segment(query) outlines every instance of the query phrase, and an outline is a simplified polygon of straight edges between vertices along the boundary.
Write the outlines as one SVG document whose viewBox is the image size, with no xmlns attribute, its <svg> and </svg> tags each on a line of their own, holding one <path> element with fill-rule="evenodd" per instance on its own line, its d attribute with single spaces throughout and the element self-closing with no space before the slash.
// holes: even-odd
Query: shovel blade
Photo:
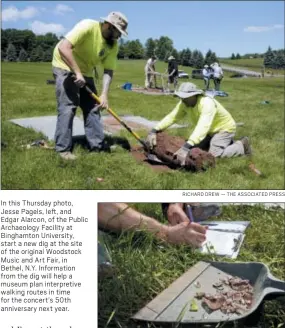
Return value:
<svg viewBox="0 0 285 328">
<path fill-rule="evenodd" d="M 148 154 L 147 156 L 147 160 L 151 162 L 163 164 L 165 164 L 164 162 L 159 159 L 156 155 L 152 154 Z"/>
</svg>

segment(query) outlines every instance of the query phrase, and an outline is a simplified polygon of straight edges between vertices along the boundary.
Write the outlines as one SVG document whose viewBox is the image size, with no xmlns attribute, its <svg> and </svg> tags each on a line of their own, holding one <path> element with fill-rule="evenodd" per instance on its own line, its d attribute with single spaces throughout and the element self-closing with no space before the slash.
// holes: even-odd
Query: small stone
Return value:
<svg viewBox="0 0 285 328">
<path fill-rule="evenodd" d="M 202 299 L 205 295 L 205 293 L 203 292 L 197 292 L 195 296 L 195 298 L 200 299 Z"/>
<path fill-rule="evenodd" d="M 194 286 L 197 288 L 201 288 L 201 285 L 199 281 L 198 281 L 194 283 Z"/>
</svg>

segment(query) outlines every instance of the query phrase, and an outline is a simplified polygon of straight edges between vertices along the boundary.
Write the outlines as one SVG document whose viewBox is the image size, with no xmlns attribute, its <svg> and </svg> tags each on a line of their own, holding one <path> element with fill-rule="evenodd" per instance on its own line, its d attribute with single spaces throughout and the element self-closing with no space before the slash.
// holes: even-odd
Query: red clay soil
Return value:
<svg viewBox="0 0 285 328">
<path fill-rule="evenodd" d="M 152 152 L 161 160 L 166 163 L 170 166 L 174 168 L 181 167 L 177 160 L 173 159 L 173 155 L 178 149 L 182 147 L 185 142 L 183 138 L 175 136 L 171 136 L 163 132 L 157 134 L 157 145 Z M 210 167 L 215 167 L 215 158 L 209 153 L 198 148 L 193 148 L 190 152 L 186 160 L 185 169 L 192 171 L 201 171 L 205 170 Z"/>
<path fill-rule="evenodd" d="M 134 146 L 136 147 L 132 147 L 131 152 L 132 156 L 139 162 L 145 163 L 146 165 L 150 167 L 154 170 L 159 172 L 166 171 L 171 171 L 171 168 L 165 165 L 155 164 L 148 162 L 146 154 L 144 150 L 141 146 Z"/>
<path fill-rule="evenodd" d="M 156 164 L 148 162 L 147 156 L 142 147 L 133 147 L 131 151 L 132 155 L 139 161 L 145 163 L 151 167 L 155 170 L 160 171 L 168 171 L 171 169 L 177 169 L 181 168 L 181 167 L 177 160 L 172 159 L 174 154 L 185 142 L 184 138 L 169 135 L 163 132 L 157 134 L 157 144 L 152 153 L 156 155 L 159 159 L 165 163 L 165 165 Z M 191 151 L 186 160 L 186 164 L 184 168 L 194 172 L 199 171 L 203 171 L 210 167 L 215 167 L 215 158 L 210 154 L 198 148 L 191 149 Z"/>
</svg>

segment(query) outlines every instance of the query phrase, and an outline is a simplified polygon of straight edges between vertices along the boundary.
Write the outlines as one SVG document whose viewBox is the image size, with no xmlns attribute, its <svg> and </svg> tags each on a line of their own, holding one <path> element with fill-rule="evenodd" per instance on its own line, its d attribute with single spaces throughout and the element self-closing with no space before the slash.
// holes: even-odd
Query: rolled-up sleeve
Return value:
<svg viewBox="0 0 285 328">
<path fill-rule="evenodd" d="M 206 96 L 200 104 L 199 103 L 200 108 L 197 109 L 201 112 L 199 119 L 195 128 L 188 140 L 188 143 L 192 145 L 192 146 L 200 143 L 206 136 L 209 131 L 216 113 L 216 106 L 213 100 L 207 97 Z"/>
</svg>

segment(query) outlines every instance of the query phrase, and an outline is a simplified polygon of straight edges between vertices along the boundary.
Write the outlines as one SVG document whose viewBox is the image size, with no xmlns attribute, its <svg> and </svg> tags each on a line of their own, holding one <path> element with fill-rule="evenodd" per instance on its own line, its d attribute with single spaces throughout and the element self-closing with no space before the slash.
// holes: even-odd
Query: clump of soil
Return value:
<svg viewBox="0 0 285 328">
<path fill-rule="evenodd" d="M 155 164 L 148 161 L 147 155 L 144 150 L 143 147 L 138 146 L 134 146 L 131 150 L 131 155 L 139 162 L 141 162 L 145 164 L 151 168 L 155 171 L 161 172 L 162 171 L 171 171 L 171 169 L 170 167 L 163 164 L 160 165 L 159 163 Z"/>
<path fill-rule="evenodd" d="M 252 306 L 253 298 L 253 287 L 250 285 L 249 280 L 244 280 L 238 277 L 227 276 L 227 278 L 222 280 L 219 284 L 212 285 L 219 290 L 221 291 L 213 295 L 204 293 L 199 293 L 199 295 L 196 295 L 196 298 L 201 299 L 202 297 L 202 302 L 212 311 L 219 310 L 225 314 L 233 313 L 242 314 L 248 310 Z M 225 291 L 223 293 L 219 287 L 223 284 L 231 288 L 231 290 Z"/>
<path fill-rule="evenodd" d="M 163 132 L 159 132 L 161 133 L 157 133 L 157 144 L 152 152 L 161 160 L 171 167 L 176 168 L 181 167 L 177 159 L 173 158 L 175 152 L 184 145 L 185 141 L 183 138 L 176 136 L 171 136 Z M 198 171 L 203 171 L 211 167 L 215 167 L 215 157 L 208 152 L 204 151 L 199 148 L 193 148 L 188 155 L 184 168 L 193 172 Z"/>
</svg>

